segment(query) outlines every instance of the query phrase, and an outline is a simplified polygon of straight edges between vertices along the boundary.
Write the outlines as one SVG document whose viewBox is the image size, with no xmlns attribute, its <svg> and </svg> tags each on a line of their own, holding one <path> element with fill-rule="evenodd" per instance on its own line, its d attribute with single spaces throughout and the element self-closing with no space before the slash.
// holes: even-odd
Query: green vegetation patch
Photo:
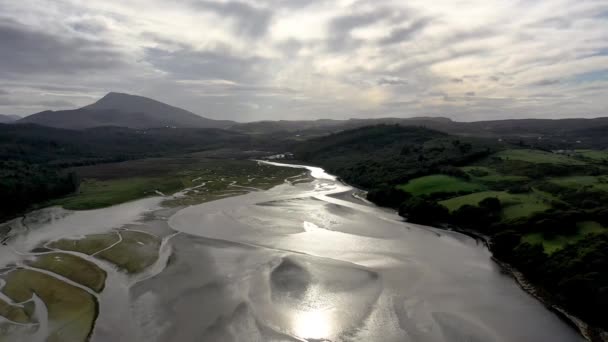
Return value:
<svg viewBox="0 0 608 342">
<path fill-rule="evenodd" d="M 446 193 L 472 192 L 486 189 L 482 185 L 469 182 L 456 177 L 445 175 L 438 174 L 434 175 L 426 176 L 414 179 L 403 185 L 399 185 L 398 188 L 415 196 L 427 195 L 440 192 Z"/>
<path fill-rule="evenodd" d="M 447 208 L 452 212 L 465 205 L 477 206 L 483 199 L 493 197 L 499 199 L 503 207 L 502 214 L 503 220 L 507 220 L 530 216 L 536 213 L 545 211 L 551 208 L 548 200 L 538 193 L 513 194 L 503 191 L 485 191 L 457 197 L 439 202 L 439 203 Z"/>
<path fill-rule="evenodd" d="M 118 233 L 107 233 L 105 234 L 93 234 L 77 239 L 63 239 L 56 241 L 50 242 L 47 246 L 54 249 L 77 252 L 91 255 L 109 247 L 113 244 L 118 242 L 120 240 Z"/>
<path fill-rule="evenodd" d="M 531 163 L 546 164 L 571 165 L 585 165 L 585 162 L 572 158 L 565 155 L 537 150 L 519 149 L 509 149 L 494 154 L 494 156 L 503 160 L 511 160 L 522 161 Z"/>
<path fill-rule="evenodd" d="M 165 195 L 171 195 L 179 191 L 196 187 L 188 192 L 188 196 L 166 202 L 167 205 L 190 205 L 213 200 L 230 195 L 238 195 L 256 189 L 266 189 L 284 182 L 286 178 L 295 176 L 304 172 L 300 169 L 263 165 L 249 160 L 203 160 L 192 158 L 182 158 L 170 159 L 159 159 L 140 160 L 120 163 L 89 166 L 75 171 L 84 174 L 87 178 L 82 182 L 78 193 L 50 203 L 72 210 L 82 210 L 102 208 L 150 196 L 157 196 L 159 192 Z M 132 175 L 134 171 L 146 176 L 129 176 L 125 178 L 125 174 Z"/>
<path fill-rule="evenodd" d="M 583 222 L 579 222 L 577 225 L 578 230 L 576 234 L 568 236 L 560 235 L 554 237 L 548 238 L 542 233 L 531 233 L 523 236 L 522 241 L 534 245 L 542 245 L 545 252 L 550 255 L 563 248 L 569 244 L 573 244 L 584 239 L 588 234 L 599 234 L 608 233 L 608 229 L 605 228 L 597 222 L 591 221 L 587 221 Z"/>
<path fill-rule="evenodd" d="M 467 166 L 459 168 L 466 173 L 476 182 L 487 183 L 491 184 L 498 183 L 519 183 L 528 181 L 530 179 L 528 177 L 519 175 L 505 175 L 498 172 L 494 169 L 488 167 L 480 166 Z"/>
<path fill-rule="evenodd" d="M 5 276 L 6 284 L 2 292 L 16 302 L 22 302 L 30 300 L 35 293 L 47 306 L 49 322 L 49 337 L 46 341 L 86 341 L 96 319 L 97 305 L 96 299 L 92 295 L 81 289 L 68 284 L 48 275 L 34 271 L 22 269 L 18 269 Z"/>
<path fill-rule="evenodd" d="M 38 256 L 35 261 L 29 263 L 30 266 L 46 270 L 60 275 L 88 287 L 97 292 L 99 292 L 103 289 L 106 277 L 106 273 L 96 265 L 88 261 L 73 255 L 65 253 L 51 253 Z"/>
<path fill-rule="evenodd" d="M 575 150 L 574 152 L 575 156 L 578 156 L 584 159 L 587 159 L 596 162 L 602 162 L 600 163 L 608 162 L 608 151 L 606 150 Z"/>
<path fill-rule="evenodd" d="M 580 189 L 584 188 L 590 190 L 603 191 L 608 192 L 608 175 L 603 175 L 601 176 L 577 176 L 554 178 L 550 179 L 549 182 L 564 187 L 574 189 Z"/>
<path fill-rule="evenodd" d="M 179 177 L 137 177 L 134 178 L 103 180 L 88 179 L 82 182 L 78 193 L 72 196 L 53 202 L 53 204 L 58 204 L 69 210 L 83 210 L 101 208 L 131 201 L 145 197 L 157 195 L 157 190 L 168 195 L 184 188 L 186 186 Z"/>
<path fill-rule="evenodd" d="M 21 324 L 26 324 L 31 322 L 31 318 L 27 311 L 22 306 L 12 305 L 0 299 L 0 316 L 1 316 L 13 322 Z"/>
<path fill-rule="evenodd" d="M 157 237 L 153 235 L 141 232 L 133 231 L 120 231 L 123 240 L 119 243 L 111 248 L 103 251 L 96 255 L 100 258 L 108 261 L 114 264 L 120 268 L 132 274 L 140 272 L 154 263 L 158 259 L 161 240 Z"/>
</svg>

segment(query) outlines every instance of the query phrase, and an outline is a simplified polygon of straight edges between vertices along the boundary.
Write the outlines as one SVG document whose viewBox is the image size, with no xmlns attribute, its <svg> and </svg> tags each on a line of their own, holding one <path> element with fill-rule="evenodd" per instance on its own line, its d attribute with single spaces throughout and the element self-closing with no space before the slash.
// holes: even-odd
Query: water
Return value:
<svg viewBox="0 0 608 342">
<path fill-rule="evenodd" d="M 464 235 L 406 223 L 393 213 L 352 196 L 352 190 L 318 168 L 309 168 L 315 181 L 296 185 L 286 184 L 271 189 L 193 206 L 174 212 L 168 209 L 155 209 L 130 228 L 149 231 L 164 237 L 160 260 L 143 274 L 133 277 L 114 275 L 100 298 L 102 311 L 112 307 L 119 317 L 103 312 L 92 335 L 92 341 L 420 341 L 554 341 L 582 341 L 577 332 L 523 291 L 491 261 L 489 252 L 483 245 Z M 89 213 L 87 219 L 100 220 L 104 213 L 123 212 L 114 208 Z M 116 215 L 115 221 L 133 221 L 133 215 Z M 152 208 L 158 203 L 150 198 L 144 207 Z M 51 223 L 51 227 L 58 227 L 63 219 Z M 113 272 L 107 265 L 102 265 L 106 271 Z M 64 234 L 64 229 L 52 228 Z"/>
</svg>

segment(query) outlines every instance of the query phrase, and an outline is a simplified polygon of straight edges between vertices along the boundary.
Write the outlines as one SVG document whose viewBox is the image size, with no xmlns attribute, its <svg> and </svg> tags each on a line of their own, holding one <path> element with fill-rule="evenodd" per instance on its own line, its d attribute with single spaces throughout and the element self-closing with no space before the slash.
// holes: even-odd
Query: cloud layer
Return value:
<svg viewBox="0 0 608 342">
<path fill-rule="evenodd" d="M 464 121 L 532 117 L 545 118 L 606 116 L 608 105 L 608 3 L 604 0 L 537 0 L 533 1 L 471 0 L 402 1 L 392 0 L 252 0 L 227 1 L 191 0 L 164 1 L 160 0 L 34 0 L 24 1 L 0 0 L 0 113 L 24 115 L 47 109 L 65 109 L 88 104 L 111 90 L 144 95 L 182 107 L 211 118 L 240 120 L 378 117 L 445 116 Z"/>
</svg>

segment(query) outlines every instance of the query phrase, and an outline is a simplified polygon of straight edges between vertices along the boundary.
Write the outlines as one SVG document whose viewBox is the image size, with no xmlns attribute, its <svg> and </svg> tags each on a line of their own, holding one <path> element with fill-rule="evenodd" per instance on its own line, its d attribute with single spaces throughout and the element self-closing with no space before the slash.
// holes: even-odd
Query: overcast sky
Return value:
<svg viewBox="0 0 608 342">
<path fill-rule="evenodd" d="M 25 115 L 47 109 L 71 109 L 91 103 L 111 90 L 148 96 L 211 118 L 240 120 L 378 117 L 444 116 L 463 121 L 532 117 L 547 118 L 608 116 L 608 0 L 416 0 L 402 1 L 366 0 L 253 0 L 231 1 L 192 0 L 0 0 L 0 113 Z"/>
</svg>

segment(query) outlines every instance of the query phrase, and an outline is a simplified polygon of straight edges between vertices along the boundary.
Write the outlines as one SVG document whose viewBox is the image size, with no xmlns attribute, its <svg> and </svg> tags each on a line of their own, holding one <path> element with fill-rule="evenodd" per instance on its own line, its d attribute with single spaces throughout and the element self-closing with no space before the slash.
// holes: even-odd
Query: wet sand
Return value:
<svg viewBox="0 0 608 342">
<path fill-rule="evenodd" d="M 103 260 L 86 257 L 108 273 L 105 289 L 98 297 L 100 310 L 91 341 L 439 341 L 582 341 L 577 332 L 525 292 L 491 260 L 491 255 L 483 245 L 462 234 L 405 223 L 396 214 L 345 194 L 353 190 L 317 168 L 308 168 L 315 180 L 305 183 L 286 183 L 268 190 L 177 209 L 162 208 L 155 198 L 134 202 L 123 208 L 108 208 L 77 216 L 72 215 L 39 225 L 17 246 L 30 247 L 41 241 L 58 238 L 88 220 L 88 228 L 77 228 L 76 234 L 98 233 L 121 227 L 151 233 L 161 239 L 157 261 L 140 273 L 128 274 Z"/>
</svg>

